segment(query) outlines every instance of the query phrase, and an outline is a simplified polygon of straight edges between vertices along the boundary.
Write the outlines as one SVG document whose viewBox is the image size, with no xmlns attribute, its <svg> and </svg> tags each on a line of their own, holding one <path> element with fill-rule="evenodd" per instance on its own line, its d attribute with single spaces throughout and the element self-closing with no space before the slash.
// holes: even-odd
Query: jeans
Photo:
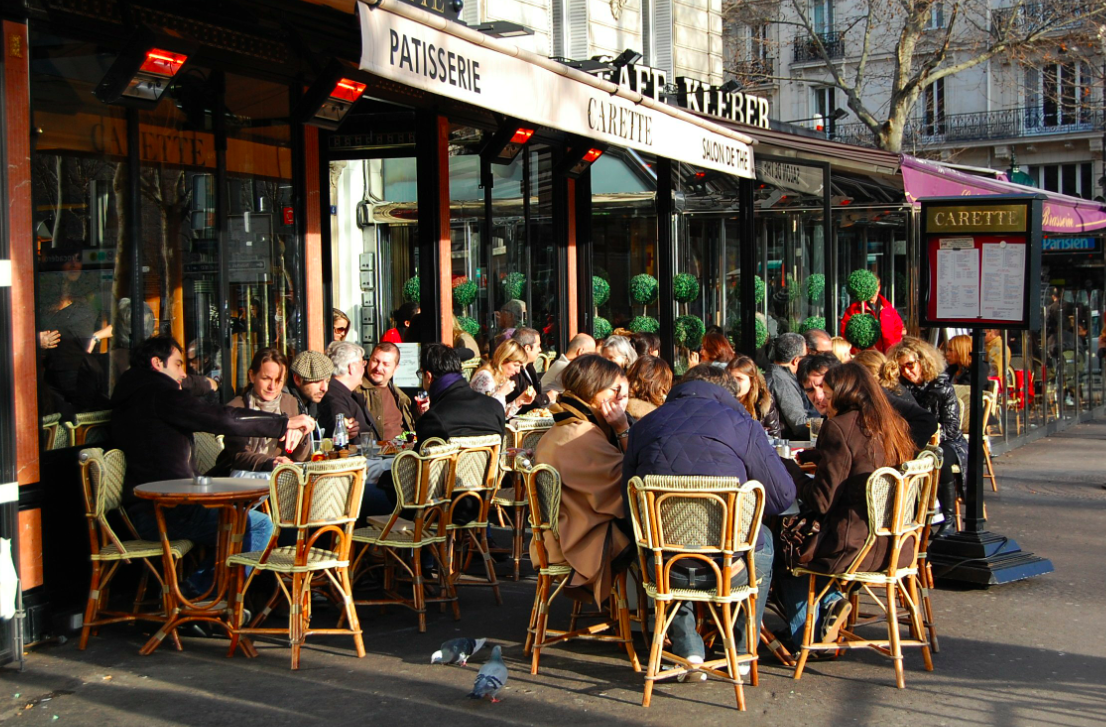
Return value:
<svg viewBox="0 0 1106 727">
<path fill-rule="evenodd" d="M 220 513 L 218 509 L 192 505 L 163 509 L 168 539 L 187 539 L 198 545 L 208 546 L 209 551 L 205 559 L 187 580 L 185 586 L 197 593 L 203 593 L 211 587 L 214 579 L 214 550 L 217 544 Z M 272 522 L 267 515 L 257 510 L 249 510 L 241 552 L 259 552 L 265 549 L 273 532 Z M 153 503 L 138 503 L 128 507 L 127 511 L 140 537 L 149 540 L 159 541 L 160 537 Z"/>
<path fill-rule="evenodd" d="M 680 606 L 669 627 L 668 635 L 672 643 L 672 652 L 684 658 L 694 656 L 706 658 L 705 643 L 696 628 L 695 602 L 685 601 Z M 771 535 L 766 532 L 763 546 L 755 552 L 755 565 L 758 589 L 755 608 L 754 642 L 751 650 L 756 651 L 759 631 L 772 578 L 774 551 Z M 672 588 L 715 589 L 716 581 L 713 570 L 700 561 L 695 573 L 689 577 L 689 573 L 677 565 L 670 572 L 669 581 Z M 743 609 L 735 624 L 734 631 L 737 653 L 742 654 L 747 652 L 746 625 L 747 612 Z M 730 580 L 733 587 L 742 587 L 748 584 L 748 571 L 743 569 Z M 685 560 L 690 567 L 695 567 L 696 561 Z"/>
<path fill-rule="evenodd" d="M 791 646 L 797 647 L 802 644 L 806 619 L 809 576 L 794 576 L 789 573 L 781 573 L 776 585 L 776 592 L 784 608 L 788 631 L 791 641 Z M 828 591 L 816 605 L 814 635 L 816 640 L 819 633 L 817 629 L 819 613 L 823 613 L 835 602 L 843 598 L 843 594 L 835 588 Z M 816 589 L 823 588 L 827 580 L 820 578 L 816 580 Z"/>
</svg>

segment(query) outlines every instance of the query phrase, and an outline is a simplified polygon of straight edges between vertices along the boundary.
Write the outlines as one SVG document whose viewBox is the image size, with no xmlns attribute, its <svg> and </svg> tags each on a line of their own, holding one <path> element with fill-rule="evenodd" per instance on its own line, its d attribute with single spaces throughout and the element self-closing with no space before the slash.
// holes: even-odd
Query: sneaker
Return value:
<svg viewBox="0 0 1106 727">
<path fill-rule="evenodd" d="M 741 677 L 745 677 L 749 675 L 751 671 L 751 664 L 748 662 L 743 662 L 738 664 L 738 672 Z"/>
<path fill-rule="evenodd" d="M 687 658 L 689 669 L 693 669 L 682 674 L 677 677 L 677 681 L 682 683 L 689 682 L 701 682 L 706 681 L 707 675 L 705 672 L 693 670 L 702 665 L 704 661 L 703 657 L 694 655 Z"/>
<path fill-rule="evenodd" d="M 820 643 L 834 643 L 838 641 L 840 630 L 846 624 L 848 616 L 852 609 L 852 605 L 847 598 L 840 598 L 829 606 L 823 619 Z"/>
</svg>

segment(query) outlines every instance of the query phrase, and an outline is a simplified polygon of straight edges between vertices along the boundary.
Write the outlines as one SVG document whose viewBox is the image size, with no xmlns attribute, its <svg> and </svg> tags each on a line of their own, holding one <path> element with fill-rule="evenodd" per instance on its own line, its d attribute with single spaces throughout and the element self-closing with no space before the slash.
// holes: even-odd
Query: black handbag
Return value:
<svg viewBox="0 0 1106 727">
<path fill-rule="evenodd" d="M 802 513 L 781 518 L 779 540 L 780 540 L 783 562 L 787 569 L 792 570 L 798 567 L 809 564 L 815 557 L 821 537 L 821 524 L 812 513 Z"/>
</svg>

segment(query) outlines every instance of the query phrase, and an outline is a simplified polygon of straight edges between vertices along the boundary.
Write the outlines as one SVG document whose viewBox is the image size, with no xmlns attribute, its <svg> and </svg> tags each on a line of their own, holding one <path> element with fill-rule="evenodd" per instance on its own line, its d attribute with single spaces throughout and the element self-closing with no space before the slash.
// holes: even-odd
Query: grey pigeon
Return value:
<svg viewBox="0 0 1106 727">
<path fill-rule="evenodd" d="M 484 646 L 486 639 L 456 638 L 443 643 L 440 649 L 433 654 L 431 660 L 432 664 L 438 663 L 451 664 L 457 663 L 461 666 L 465 666 L 470 658 Z"/>
<path fill-rule="evenodd" d="M 499 701 L 496 696 L 506 683 L 508 676 L 508 670 L 501 657 L 501 647 L 497 645 L 493 648 L 490 659 L 482 666 L 476 678 L 472 692 L 468 696 L 472 699 L 478 699 L 489 698 L 493 703 Z"/>
</svg>

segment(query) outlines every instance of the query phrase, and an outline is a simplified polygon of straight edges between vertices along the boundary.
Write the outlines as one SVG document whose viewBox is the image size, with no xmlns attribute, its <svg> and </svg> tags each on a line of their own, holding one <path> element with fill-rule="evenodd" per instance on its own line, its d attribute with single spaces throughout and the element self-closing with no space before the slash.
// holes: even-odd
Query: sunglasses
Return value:
<svg viewBox="0 0 1106 727">
<path fill-rule="evenodd" d="M 335 333 L 344 333 L 348 332 L 349 328 L 347 327 L 335 327 L 334 329 Z"/>
</svg>

